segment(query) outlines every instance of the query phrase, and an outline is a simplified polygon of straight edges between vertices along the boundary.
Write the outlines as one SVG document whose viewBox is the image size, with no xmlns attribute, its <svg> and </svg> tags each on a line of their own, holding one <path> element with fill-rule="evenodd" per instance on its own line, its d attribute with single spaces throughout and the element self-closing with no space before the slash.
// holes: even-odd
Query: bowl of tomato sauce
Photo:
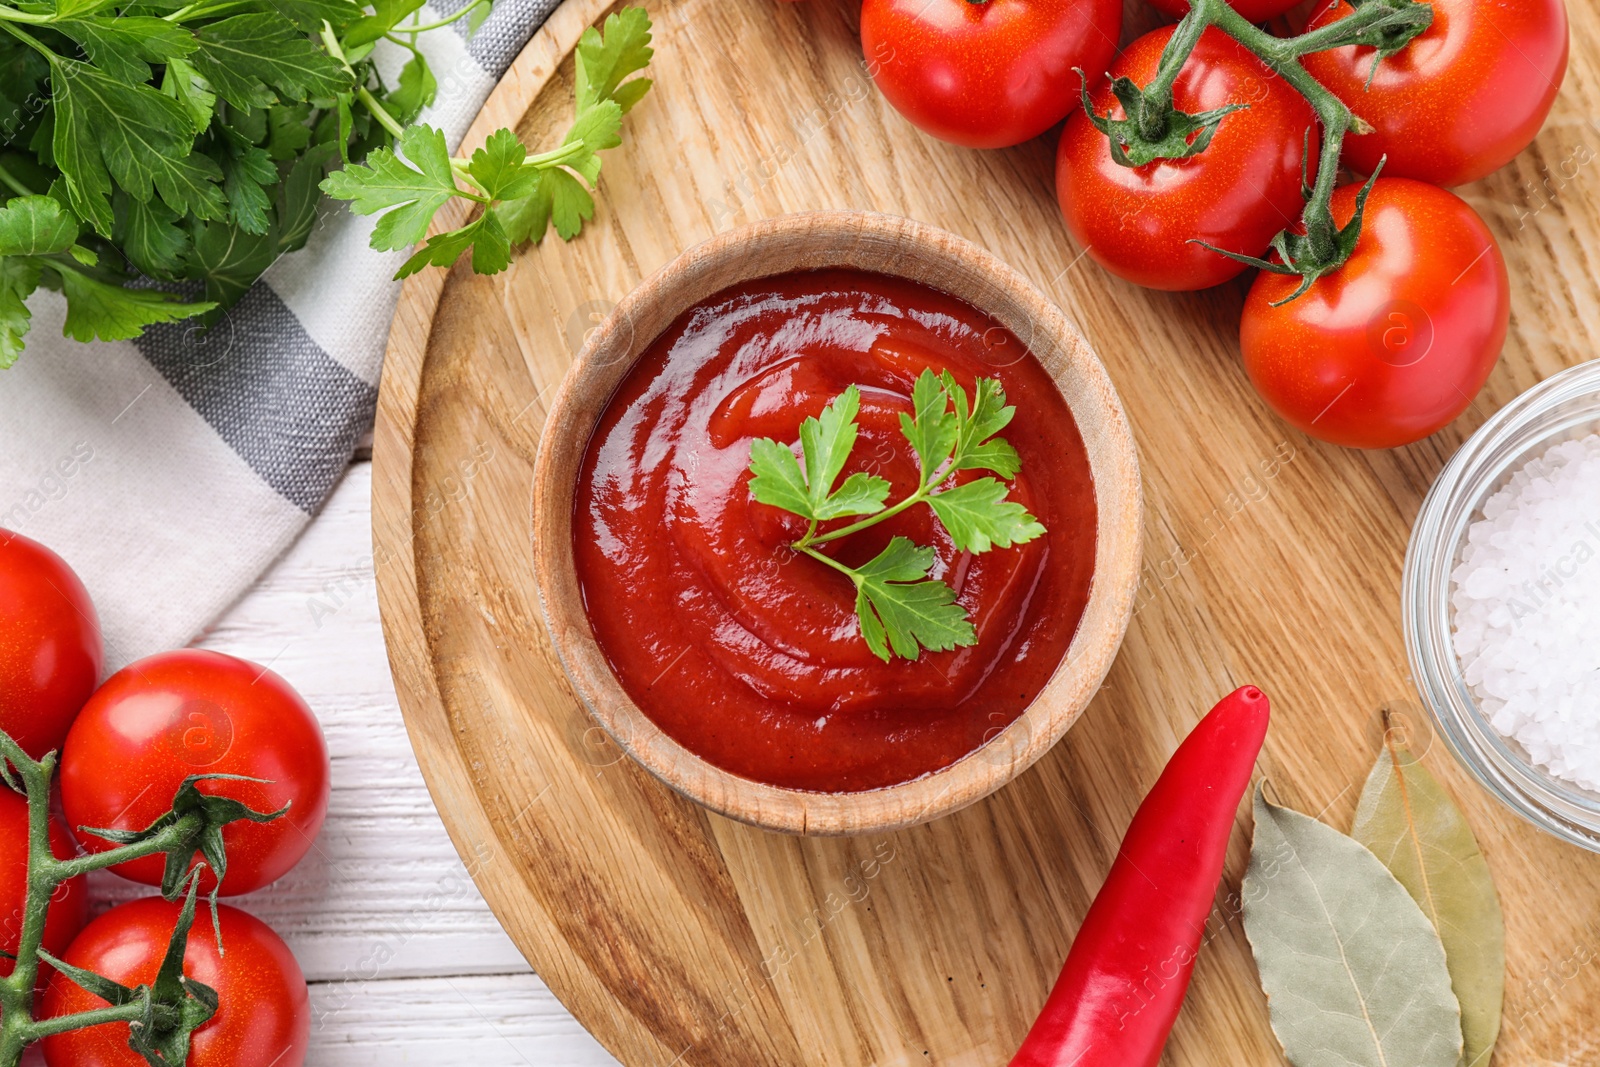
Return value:
<svg viewBox="0 0 1600 1067">
<path fill-rule="evenodd" d="M 591 335 L 554 398 L 536 462 L 533 524 L 536 576 L 550 639 L 576 694 L 624 751 L 672 789 L 720 814 L 778 832 L 859 834 L 922 823 L 981 799 L 1027 769 L 1084 713 L 1114 659 L 1131 617 L 1140 566 L 1142 500 L 1136 451 L 1122 405 L 1104 368 L 1074 325 L 1020 274 L 974 244 L 936 228 L 887 214 L 824 212 L 773 218 L 715 237 L 679 256 L 629 294 Z M 818 521 L 772 488 L 786 468 L 844 498 L 876 486 L 877 500 Z M 945 468 L 924 462 L 955 438 L 917 437 L 917 429 L 953 412 L 968 420 Z M 752 487 L 754 454 L 765 447 L 769 473 L 762 501 Z M 937 512 L 925 497 L 970 486 Z M 950 513 L 978 496 L 972 523 Z M 921 584 L 884 591 L 875 581 Z"/>
</svg>

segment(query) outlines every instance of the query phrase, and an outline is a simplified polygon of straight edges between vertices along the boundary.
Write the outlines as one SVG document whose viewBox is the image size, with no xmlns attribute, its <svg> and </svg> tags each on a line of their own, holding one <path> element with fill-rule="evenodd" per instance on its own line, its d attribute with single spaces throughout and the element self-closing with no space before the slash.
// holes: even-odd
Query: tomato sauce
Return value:
<svg viewBox="0 0 1600 1067">
<path fill-rule="evenodd" d="M 908 781 L 958 761 L 1010 724 L 1040 692 L 1062 659 L 1086 607 L 1092 575 L 1097 519 L 1087 454 L 1074 420 L 1047 373 L 1016 337 L 964 301 L 903 279 L 853 270 L 791 273 L 734 286 L 687 310 L 647 350 L 612 397 L 586 449 L 575 500 L 574 547 L 577 571 L 595 636 L 626 692 L 670 737 L 722 769 L 765 783 L 813 791 L 855 792 Z M 879 661 L 860 636 L 849 578 L 787 547 L 805 532 L 805 519 L 753 500 L 748 489 L 751 440 L 761 436 L 794 443 L 801 423 L 853 383 L 861 387 L 860 434 L 843 475 L 867 469 L 891 481 L 890 503 L 915 491 L 918 459 L 898 426 L 919 371 L 949 369 L 970 396 L 978 377 L 997 377 L 1018 414 L 1003 433 L 1023 460 L 1011 492 L 1049 531 L 1031 543 L 976 555 L 958 552 L 928 507 L 920 505 L 829 547 L 850 566 L 870 560 L 897 533 L 936 550 L 932 576 L 951 585 L 976 626 L 977 644 L 912 660 Z"/>
</svg>

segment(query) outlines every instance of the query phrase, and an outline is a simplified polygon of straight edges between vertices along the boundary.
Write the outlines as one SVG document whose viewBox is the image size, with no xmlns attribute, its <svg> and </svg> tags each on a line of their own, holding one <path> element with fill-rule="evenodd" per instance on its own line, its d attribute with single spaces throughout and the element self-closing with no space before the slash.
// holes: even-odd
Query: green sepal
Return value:
<svg viewBox="0 0 1600 1067">
<path fill-rule="evenodd" d="M 1376 52 L 1366 82 L 1368 88 L 1383 61 L 1397 54 L 1432 26 L 1435 14 L 1432 4 L 1415 0 L 1350 0 L 1352 8 L 1359 9 L 1376 6 L 1390 9 L 1387 14 L 1347 40 L 1340 42 L 1342 46 L 1362 46 L 1375 48 Z"/>
<path fill-rule="evenodd" d="M 267 784 L 266 780 L 233 774 L 204 774 L 186 777 L 175 795 L 171 808 L 143 830 L 124 830 L 78 827 L 81 831 L 120 846 L 139 843 L 156 836 L 188 816 L 199 815 L 199 820 L 194 829 L 168 850 L 161 889 L 164 899 L 175 901 L 182 895 L 185 882 L 190 880 L 190 869 L 197 851 L 215 872 L 217 885 L 210 895 L 213 908 L 227 869 L 227 858 L 221 830 L 230 823 L 245 820 L 257 823 L 271 822 L 285 815 L 289 809 L 288 804 L 274 813 L 260 812 L 233 798 L 200 793 L 196 785 L 203 781 L 240 781 Z"/>
<path fill-rule="evenodd" d="M 82 989 L 114 1006 L 121 1006 L 133 1002 L 140 995 L 138 991 L 93 972 L 65 963 L 41 947 L 37 953 L 40 961 L 53 968 Z"/>
<path fill-rule="evenodd" d="M 1163 159 L 1185 159 L 1201 153 L 1209 146 L 1223 118 L 1234 112 L 1247 109 L 1249 105 L 1236 104 L 1192 114 L 1180 110 L 1170 104 L 1159 104 L 1147 97 L 1142 89 L 1125 76 L 1112 79 L 1111 90 L 1123 107 L 1125 118 L 1114 119 L 1109 111 L 1103 116 L 1095 111 L 1084 72 L 1074 67 L 1080 77 L 1081 102 L 1085 114 L 1096 129 L 1107 136 L 1110 153 L 1114 161 L 1125 167 L 1139 167 Z M 1161 137 L 1147 137 L 1145 130 L 1153 127 L 1162 131 Z"/>
<path fill-rule="evenodd" d="M 1274 237 L 1270 247 L 1280 257 L 1275 261 L 1228 251 L 1197 239 L 1189 241 L 1248 266 L 1276 274 L 1301 277 L 1302 283 L 1288 298 L 1271 303 L 1272 307 L 1281 307 L 1304 295 L 1318 279 L 1339 269 L 1349 260 L 1359 240 L 1368 199 L 1386 160 L 1381 160 L 1356 197 L 1355 209 L 1349 222 L 1335 231 L 1333 255 L 1328 257 L 1318 256 L 1308 235 L 1284 230 Z"/>
</svg>

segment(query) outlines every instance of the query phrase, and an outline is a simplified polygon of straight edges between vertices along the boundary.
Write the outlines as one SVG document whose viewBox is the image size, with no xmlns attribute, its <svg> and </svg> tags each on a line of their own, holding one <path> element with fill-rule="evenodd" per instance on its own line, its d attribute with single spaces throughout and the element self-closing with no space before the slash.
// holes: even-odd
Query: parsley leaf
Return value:
<svg viewBox="0 0 1600 1067">
<path fill-rule="evenodd" d="M 31 315 L 25 301 L 38 285 L 41 269 L 38 261 L 28 258 L 13 256 L 0 257 L 0 368 L 11 367 L 23 350 L 25 338 L 30 326 Z"/>
<path fill-rule="evenodd" d="M 947 651 L 976 642 L 976 631 L 949 586 L 942 582 L 926 579 L 933 560 L 933 548 L 919 547 L 906 538 L 896 536 L 879 555 L 853 572 L 857 591 L 857 612 L 862 635 L 872 652 L 887 663 L 891 652 L 906 659 L 917 660 L 923 647 L 931 651 Z"/>
<path fill-rule="evenodd" d="M 854 446 L 858 432 L 855 420 L 860 406 L 860 391 L 854 384 L 825 408 L 820 417 L 808 417 L 800 426 L 800 441 L 805 470 L 788 447 L 770 439 L 753 440 L 750 491 L 758 502 L 780 507 L 816 522 L 882 510 L 891 485 L 883 478 L 858 472 L 847 478 L 836 493 L 832 489 Z"/>
<path fill-rule="evenodd" d="M 405 160 L 389 149 L 380 149 L 370 155 L 365 165 L 349 166 L 331 175 L 322 183 L 323 190 L 336 199 L 351 200 L 351 211 L 362 215 L 388 211 L 377 223 L 371 241 L 372 247 L 381 250 L 405 249 L 422 240 L 433 216 L 449 199 L 460 192 L 454 180 L 443 132 L 430 126 L 408 127 L 399 144 Z"/>
<path fill-rule="evenodd" d="M 1028 542 L 1046 533 L 1045 528 L 1018 502 L 1008 500 L 1008 487 L 993 476 L 951 485 L 957 471 L 984 469 L 1014 478 L 1021 460 L 1010 444 L 995 436 L 1015 416 L 997 379 L 979 379 L 971 399 L 948 372 L 923 371 L 912 386 L 912 412 L 900 416 L 901 431 L 919 457 L 919 485 L 908 497 L 886 507 L 890 483 L 876 476 L 858 472 L 833 491 L 857 440 L 861 390 L 852 384 L 817 416 L 805 419 L 799 428 L 799 459 L 791 447 L 766 438 L 752 440 L 749 491 L 758 503 L 778 507 L 811 521 L 807 532 L 789 547 L 849 576 L 857 590 L 856 609 L 862 636 L 876 656 L 916 658 L 922 648 L 942 652 L 976 641 L 975 631 L 949 586 L 928 578 L 934 552 L 897 535 L 872 562 L 853 568 L 820 551 L 817 546 L 852 535 L 924 502 L 932 509 L 959 551 L 977 554 Z M 845 526 L 821 531 L 819 523 L 849 516 L 867 516 Z"/>
<path fill-rule="evenodd" d="M 76 241 L 80 224 L 53 198 L 43 195 L 13 197 L 0 208 L 0 256 L 48 255 L 67 251 Z"/>
<path fill-rule="evenodd" d="M 190 241 L 188 233 L 177 225 L 177 216 L 157 198 L 141 203 L 124 194 L 117 197 L 117 208 L 115 237 L 127 258 L 139 271 L 156 276 L 172 276 L 182 270 Z"/>
<path fill-rule="evenodd" d="M 312 96 L 329 97 L 349 89 L 351 80 L 340 62 L 314 46 L 311 40 L 297 31 L 278 14 L 237 14 L 196 30 L 198 48 L 188 60 L 219 96 L 240 110 L 270 106 L 279 100 L 274 91 L 295 102 Z"/>
<path fill-rule="evenodd" d="M 113 220 L 109 198 L 112 178 L 138 200 L 148 199 L 159 174 L 165 182 L 171 182 L 173 168 L 193 176 L 206 168 L 191 156 L 193 137 L 189 115 L 177 101 L 146 85 L 133 85 L 110 76 L 91 64 L 58 56 L 51 57 L 54 113 L 53 161 L 61 170 L 73 210 L 106 236 L 111 235 Z"/>
<path fill-rule="evenodd" d="M 563 239 L 571 240 L 594 215 L 595 203 L 589 189 L 598 182 L 601 166 L 599 153 L 621 144 L 622 115 L 649 91 L 649 79 L 629 78 L 651 60 L 651 21 L 644 9 L 628 8 L 607 17 L 601 30 L 590 26 L 581 37 L 575 57 L 577 106 L 574 122 L 558 148 L 531 158 L 512 130 L 498 129 L 467 162 L 451 161 L 440 136 L 435 144 L 412 144 L 414 128 L 405 130 L 399 145 L 410 167 L 385 148 L 325 180 L 322 188 L 333 198 L 353 201 L 352 210 L 362 214 L 385 212 L 373 233 L 373 248 L 402 249 L 422 241 L 435 213 L 453 196 L 481 203 L 477 218 L 457 230 L 435 235 L 402 266 L 396 277 L 404 277 L 428 265 L 447 266 L 471 248 L 475 271 L 502 271 L 509 263 L 511 244 L 540 240 L 552 225 Z M 417 7 L 411 0 L 379 0 L 371 14 L 353 25 L 344 42 L 352 47 L 381 37 Z M 403 69 L 400 88 L 388 98 L 392 107 L 408 110 L 432 96 L 436 86 L 421 59 Z M 458 186 L 456 176 L 463 176 L 472 188 Z"/>
<path fill-rule="evenodd" d="M 1006 548 L 1033 540 L 1045 533 L 1045 529 L 1021 504 L 1007 500 L 1007 486 L 992 477 L 984 477 L 929 496 L 928 501 L 959 550 L 982 553 L 995 546 Z"/>
<path fill-rule="evenodd" d="M 194 36 L 186 30 L 164 19 L 146 16 L 123 16 L 118 18 L 58 19 L 52 26 L 82 46 L 90 61 L 111 76 L 136 84 L 148 82 L 152 76 L 150 64 L 167 62 L 194 52 L 197 46 Z"/>
<path fill-rule="evenodd" d="M 946 370 L 942 376 L 945 388 L 954 401 L 959 429 L 951 470 L 990 470 L 1007 479 L 1013 478 L 1020 467 L 1020 460 L 1014 447 L 1004 440 L 993 437 L 1011 423 L 1016 408 L 1007 405 L 1003 389 L 997 379 L 984 378 L 977 381 L 970 414 L 966 395 Z"/>
<path fill-rule="evenodd" d="M 72 269 L 63 268 L 58 271 L 67 301 L 67 312 L 63 333 L 79 341 L 130 339 L 137 336 L 150 324 L 188 319 L 211 309 L 212 303 L 187 303 L 175 301 L 168 293 L 151 289 L 130 289 L 98 280 Z"/>
</svg>

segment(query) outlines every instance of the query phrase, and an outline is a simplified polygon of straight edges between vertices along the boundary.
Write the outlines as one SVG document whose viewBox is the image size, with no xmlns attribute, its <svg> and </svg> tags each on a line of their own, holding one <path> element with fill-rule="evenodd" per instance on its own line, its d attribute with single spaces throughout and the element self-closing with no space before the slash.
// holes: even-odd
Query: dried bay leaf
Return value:
<svg viewBox="0 0 1600 1067">
<path fill-rule="evenodd" d="M 1364 786 L 1350 835 L 1370 849 L 1400 881 L 1436 929 L 1444 945 L 1449 973 L 1461 1008 L 1465 1067 L 1487 1067 L 1500 1030 L 1505 978 L 1505 931 L 1501 906 L 1486 862 L 1461 812 L 1438 782 L 1389 731 L 1383 751 Z"/>
<path fill-rule="evenodd" d="M 1408 892 L 1366 847 L 1310 817 L 1270 803 L 1259 789 L 1254 802 L 1255 827 L 1251 861 L 1243 884 L 1244 924 L 1270 1004 L 1272 1027 L 1294 1067 L 1456 1067 L 1462 1051 L 1460 1016 L 1440 938 Z"/>
</svg>

